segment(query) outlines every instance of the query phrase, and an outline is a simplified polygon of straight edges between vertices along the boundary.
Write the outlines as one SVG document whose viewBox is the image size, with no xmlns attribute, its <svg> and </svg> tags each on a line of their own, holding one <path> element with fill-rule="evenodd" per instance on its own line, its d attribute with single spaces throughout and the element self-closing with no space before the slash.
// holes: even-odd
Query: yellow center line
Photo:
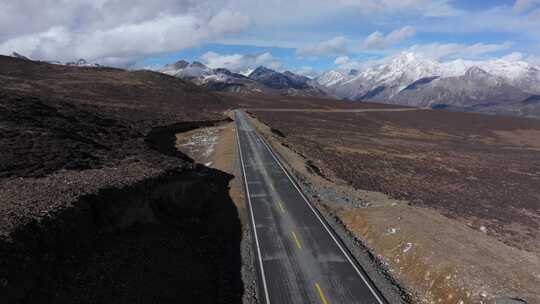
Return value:
<svg viewBox="0 0 540 304">
<path fill-rule="evenodd" d="M 292 230 L 292 234 L 296 244 L 299 250 L 300 249 L 302 248 L 298 238 L 295 232 L 293 231 Z"/>
<path fill-rule="evenodd" d="M 315 283 L 315 286 L 317 290 L 323 304 L 329 304 L 319 284 L 320 283 Z"/>
<path fill-rule="evenodd" d="M 285 210 L 281 202 L 279 200 L 278 203 L 280 209 L 282 213 L 285 213 Z"/>
</svg>

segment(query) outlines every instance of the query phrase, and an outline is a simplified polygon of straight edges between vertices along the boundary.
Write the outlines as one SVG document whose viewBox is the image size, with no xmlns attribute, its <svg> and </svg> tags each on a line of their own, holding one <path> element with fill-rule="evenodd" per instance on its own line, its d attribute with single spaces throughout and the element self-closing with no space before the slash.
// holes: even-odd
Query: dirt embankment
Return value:
<svg viewBox="0 0 540 304">
<path fill-rule="evenodd" d="M 535 253 L 508 245 L 474 225 L 455 217 L 449 217 L 434 208 L 428 208 L 375 191 L 363 190 L 347 177 L 362 179 L 364 173 L 357 171 L 355 175 L 341 177 L 327 160 L 318 156 L 333 152 L 334 146 L 323 141 L 331 134 L 336 139 L 336 134 L 347 133 L 351 139 L 355 129 L 341 127 L 330 132 L 317 128 L 323 123 L 316 118 L 299 129 L 292 128 L 293 124 L 298 127 L 298 121 L 288 120 L 283 116 L 277 117 L 273 114 L 264 116 L 268 126 L 254 120 L 259 129 L 289 165 L 319 208 L 330 217 L 335 217 L 352 236 L 367 247 L 397 281 L 412 294 L 415 301 L 422 303 L 492 303 L 496 300 L 515 298 L 534 303 L 540 299 L 537 286 L 540 286 L 540 257 Z M 373 155 L 374 144 L 367 141 L 363 148 L 349 143 L 342 137 L 340 147 L 368 151 Z M 385 162 L 372 158 L 379 166 L 378 170 L 390 177 L 400 173 L 398 166 L 386 173 L 384 165 L 393 160 L 384 157 Z M 370 166 L 365 159 L 357 155 L 355 165 L 341 158 L 342 167 Z M 319 144 L 315 147 L 306 141 L 297 141 L 298 134 L 303 134 Z M 409 153 L 394 151 L 392 155 L 407 163 Z M 402 129 L 399 134 L 402 145 L 414 129 L 410 128 L 404 136 Z M 421 133 L 416 132 L 414 143 L 419 144 Z M 345 116 L 340 122 L 347 124 L 354 124 Z M 360 131 L 376 134 L 372 127 Z M 379 143 L 387 138 L 376 137 L 372 141 Z M 280 135 L 276 135 L 271 129 L 279 130 Z M 356 137 L 364 141 L 364 134 Z M 414 194 L 415 188 L 410 188 L 409 193 Z M 379 150 L 389 151 L 387 146 Z M 327 129 L 333 125 L 326 124 Z"/>
<path fill-rule="evenodd" d="M 235 122 L 229 122 L 213 127 L 209 127 L 197 129 L 190 131 L 176 134 L 176 146 L 178 150 L 193 158 L 196 162 L 215 169 L 225 172 L 233 177 L 229 184 L 229 195 L 238 211 L 239 216 L 242 228 L 242 239 L 240 244 L 242 260 L 242 265 L 241 270 L 244 287 L 244 292 L 242 300 L 244 304 L 257 304 L 258 300 L 256 275 L 252 236 L 244 194 L 239 163 L 235 133 Z"/>
</svg>

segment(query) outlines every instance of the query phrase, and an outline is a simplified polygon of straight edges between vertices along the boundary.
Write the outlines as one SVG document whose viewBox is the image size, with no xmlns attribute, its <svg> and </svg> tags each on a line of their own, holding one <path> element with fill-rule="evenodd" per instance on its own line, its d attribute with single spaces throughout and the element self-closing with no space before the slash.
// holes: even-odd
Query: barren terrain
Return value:
<svg viewBox="0 0 540 304">
<path fill-rule="evenodd" d="M 398 279 L 415 293 L 421 301 L 448 303 L 478 303 L 504 297 L 525 298 L 532 302 L 540 300 L 537 288 L 540 283 L 540 240 L 537 234 L 540 223 L 539 197 L 540 179 L 540 154 L 535 134 L 540 131 L 540 121 L 437 111 L 338 113 L 306 111 L 252 111 L 253 115 L 269 127 L 266 134 L 292 165 L 297 173 L 315 192 L 321 208 L 338 217 L 349 231 L 353 232 L 378 254 Z"/>
<path fill-rule="evenodd" d="M 244 290 L 241 274 L 241 247 L 242 229 L 237 208 L 229 195 L 230 174 L 196 164 L 192 159 L 175 148 L 175 134 L 213 125 L 228 119 L 223 113 L 228 107 L 221 98 L 175 78 L 149 71 L 129 71 L 107 68 L 67 67 L 0 56 L 0 213 L 0 303 L 166 303 L 184 301 L 207 303 L 241 303 Z"/>
</svg>

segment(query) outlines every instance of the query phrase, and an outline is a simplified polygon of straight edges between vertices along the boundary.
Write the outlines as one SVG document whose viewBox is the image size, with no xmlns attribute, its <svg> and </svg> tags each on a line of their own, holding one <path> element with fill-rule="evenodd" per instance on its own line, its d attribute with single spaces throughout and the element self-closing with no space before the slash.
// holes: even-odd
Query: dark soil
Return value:
<svg viewBox="0 0 540 304">
<path fill-rule="evenodd" d="M 131 72 L 107 68 L 84 68 L 60 66 L 0 56 L 0 131 L 0 146 L 3 152 L 0 156 L 0 177 L 34 177 L 47 175 L 62 169 L 73 170 L 82 170 L 116 165 L 119 161 L 127 159 L 147 159 L 148 149 L 143 140 L 153 128 L 187 121 L 224 119 L 221 113 L 228 107 L 221 99 L 190 84 L 169 76 L 147 71 Z"/>
</svg>

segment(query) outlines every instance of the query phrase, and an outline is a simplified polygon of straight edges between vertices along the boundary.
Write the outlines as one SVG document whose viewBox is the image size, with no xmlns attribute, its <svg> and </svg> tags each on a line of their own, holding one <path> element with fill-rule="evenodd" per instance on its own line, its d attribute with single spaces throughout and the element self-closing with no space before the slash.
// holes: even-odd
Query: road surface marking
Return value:
<svg viewBox="0 0 540 304">
<path fill-rule="evenodd" d="M 315 286 L 317 290 L 323 304 L 329 304 L 325 296 L 323 291 L 320 286 L 319 283 L 315 283 Z"/>
<path fill-rule="evenodd" d="M 293 231 L 292 230 L 292 234 L 296 244 L 299 250 L 300 249 L 302 248 L 299 240 L 295 232 Z"/>
<path fill-rule="evenodd" d="M 269 152 L 274 159 L 301 196 L 306 204 L 311 210 L 322 225 L 334 241 L 335 243 L 364 282 L 380 304 L 388 303 L 381 298 L 373 288 L 367 278 L 363 275 L 361 270 L 357 266 L 328 227 L 326 223 L 322 220 L 321 216 L 315 209 L 307 199 L 296 183 L 290 175 L 288 171 L 284 168 L 281 162 L 277 157 L 271 147 L 263 140 L 262 142 Z"/>
<path fill-rule="evenodd" d="M 279 200 L 278 203 L 280 209 L 282 213 L 285 213 L 285 210 L 281 202 Z"/>
</svg>

